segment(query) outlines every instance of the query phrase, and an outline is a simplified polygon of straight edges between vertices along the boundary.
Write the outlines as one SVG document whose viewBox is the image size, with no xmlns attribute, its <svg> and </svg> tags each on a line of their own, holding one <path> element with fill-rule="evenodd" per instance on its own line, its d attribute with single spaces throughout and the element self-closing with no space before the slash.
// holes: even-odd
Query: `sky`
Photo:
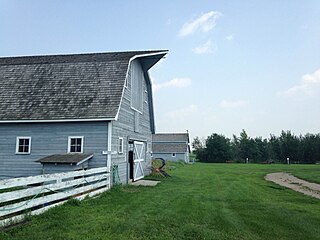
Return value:
<svg viewBox="0 0 320 240">
<path fill-rule="evenodd" d="M 196 136 L 203 138 L 215 133 L 231 137 L 245 129 L 249 136 L 268 138 L 271 134 L 280 135 L 281 130 L 290 130 L 296 135 L 320 132 L 320 0 L 241 0 L 200 0 L 196 1 L 168 0 L 157 1 L 145 0 L 111 0 L 107 1 L 87 0 L 58 0 L 54 1 L 32 0 L 0 0 L 0 57 L 13 56 L 101 52 L 135 50 L 168 49 L 168 55 L 149 71 L 152 80 L 156 128 L 157 132 L 184 132 L 188 130 L 192 139 Z"/>
</svg>

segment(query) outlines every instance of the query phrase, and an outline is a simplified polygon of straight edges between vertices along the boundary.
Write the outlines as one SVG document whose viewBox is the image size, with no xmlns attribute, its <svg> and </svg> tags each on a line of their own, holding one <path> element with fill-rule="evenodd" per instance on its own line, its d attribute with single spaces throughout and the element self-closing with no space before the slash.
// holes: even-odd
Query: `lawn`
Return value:
<svg viewBox="0 0 320 240">
<path fill-rule="evenodd" d="M 319 182 L 320 165 L 283 165 L 205 164 L 198 163 L 194 165 L 182 166 L 170 172 L 172 177 L 164 180 L 161 184 L 155 187 L 140 187 L 128 186 L 116 187 L 94 199 L 87 199 L 81 202 L 72 201 L 62 206 L 50 210 L 42 215 L 30 218 L 30 222 L 26 224 L 0 233 L 0 239 L 149 239 L 320 239 L 320 200 L 309 197 L 266 181 L 263 178 L 266 173 L 282 171 L 291 172 L 300 177 Z"/>
</svg>

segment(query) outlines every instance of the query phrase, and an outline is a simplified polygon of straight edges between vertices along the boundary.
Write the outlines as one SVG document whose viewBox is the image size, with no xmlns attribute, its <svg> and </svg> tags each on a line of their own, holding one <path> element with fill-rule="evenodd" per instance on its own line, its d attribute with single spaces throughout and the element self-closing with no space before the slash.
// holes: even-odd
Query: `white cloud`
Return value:
<svg viewBox="0 0 320 240">
<path fill-rule="evenodd" d="M 154 79 L 152 78 L 151 77 L 152 83 L 153 91 L 158 91 L 159 89 L 166 88 L 182 88 L 187 87 L 191 85 L 192 81 L 190 78 L 173 78 L 172 80 L 162 83 L 158 83 L 160 84 L 155 83 Z"/>
<path fill-rule="evenodd" d="M 207 32 L 209 31 L 216 26 L 216 20 L 223 15 L 219 12 L 214 11 L 210 11 L 210 12 L 205 13 L 200 16 L 194 20 L 189 22 L 185 23 L 180 30 L 179 35 L 180 36 L 186 36 L 191 34 L 199 30 L 203 32 Z"/>
<path fill-rule="evenodd" d="M 279 96 L 292 97 L 296 97 L 300 98 L 308 96 L 311 97 L 319 94 L 320 92 L 320 69 L 318 69 L 318 70 L 311 74 L 306 74 L 302 76 L 302 79 L 300 83 L 284 91 L 278 93 Z"/>
<path fill-rule="evenodd" d="M 248 102 L 243 100 L 222 100 L 219 105 L 222 108 L 228 109 L 233 108 L 237 108 L 242 107 L 248 104 Z"/>
<path fill-rule="evenodd" d="M 234 35 L 233 34 L 229 34 L 231 35 L 226 36 L 226 40 L 230 41 L 234 39 Z"/>
<path fill-rule="evenodd" d="M 199 46 L 194 48 L 192 51 L 197 54 L 201 54 L 208 53 L 213 51 L 213 45 L 211 41 L 212 40 L 209 40 L 203 44 Z"/>
<path fill-rule="evenodd" d="M 193 115 L 197 112 L 198 112 L 198 106 L 197 106 L 193 104 L 190 105 L 173 111 L 168 112 L 165 114 L 167 119 L 173 120 L 176 119 L 184 119 Z"/>
</svg>

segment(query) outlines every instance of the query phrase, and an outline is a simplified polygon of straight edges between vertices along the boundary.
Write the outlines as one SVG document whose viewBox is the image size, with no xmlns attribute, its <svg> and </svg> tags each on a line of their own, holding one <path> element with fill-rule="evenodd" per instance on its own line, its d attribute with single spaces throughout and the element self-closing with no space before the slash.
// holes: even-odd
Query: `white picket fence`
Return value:
<svg viewBox="0 0 320 240">
<path fill-rule="evenodd" d="M 88 196 L 92 196 L 104 192 L 110 188 L 110 173 L 109 168 L 105 167 L 61 173 L 33 176 L 20 178 L 15 178 L 0 180 L 0 191 L 5 191 L 5 192 L 0 193 L 0 227 L 4 227 L 13 223 L 21 221 L 25 218 L 26 214 L 35 215 L 42 213 L 52 207 L 62 204 L 72 197 L 80 200 Z"/>
</svg>

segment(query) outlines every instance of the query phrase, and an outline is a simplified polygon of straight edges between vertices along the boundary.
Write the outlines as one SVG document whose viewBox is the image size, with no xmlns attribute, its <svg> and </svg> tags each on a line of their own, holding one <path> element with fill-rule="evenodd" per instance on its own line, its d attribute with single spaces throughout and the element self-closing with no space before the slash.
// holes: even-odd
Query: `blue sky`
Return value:
<svg viewBox="0 0 320 240">
<path fill-rule="evenodd" d="M 11 56 L 136 50 L 159 49 L 168 49 L 170 54 L 149 72 L 153 80 L 156 127 L 158 132 L 183 132 L 188 129 L 192 137 L 196 136 L 205 137 L 215 132 L 231 137 L 233 133 L 238 135 L 243 128 L 251 136 L 268 137 L 270 133 L 279 135 L 282 130 L 291 130 L 296 134 L 319 133 L 320 119 L 320 0 L 268 0 L 252 1 L 246 0 L 175 1 L 171 0 L 157 1 L 135 0 L 121 1 L 69 1 L 30 1 L 0 0 L 0 56 Z"/>
</svg>

